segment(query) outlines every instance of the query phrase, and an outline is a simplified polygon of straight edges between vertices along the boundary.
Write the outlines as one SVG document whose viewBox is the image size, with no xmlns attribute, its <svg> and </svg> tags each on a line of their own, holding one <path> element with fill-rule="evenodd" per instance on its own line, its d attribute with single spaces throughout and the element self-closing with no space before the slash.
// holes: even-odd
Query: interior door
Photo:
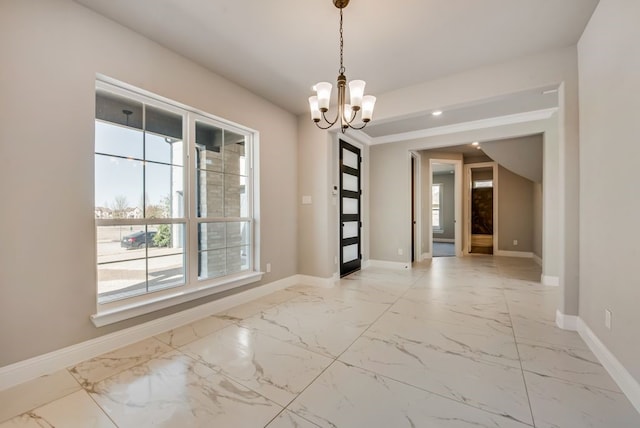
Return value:
<svg viewBox="0 0 640 428">
<path fill-rule="evenodd" d="M 339 184 L 340 206 L 340 275 L 345 276 L 360 269 L 362 256 L 361 251 L 361 165 L 362 161 L 360 149 L 340 140 L 339 147 L 340 185 Z"/>
</svg>

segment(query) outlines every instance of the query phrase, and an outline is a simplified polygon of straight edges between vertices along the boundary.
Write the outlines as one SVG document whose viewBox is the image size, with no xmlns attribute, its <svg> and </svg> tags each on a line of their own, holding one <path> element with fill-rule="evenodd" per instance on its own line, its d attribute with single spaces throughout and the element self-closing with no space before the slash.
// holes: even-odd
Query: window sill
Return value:
<svg viewBox="0 0 640 428">
<path fill-rule="evenodd" d="M 91 320 L 96 327 L 100 327 L 149 313 L 224 291 L 241 286 L 260 281 L 263 275 L 263 272 L 250 272 L 234 276 L 222 282 L 207 283 L 197 287 L 193 287 L 187 290 L 172 289 L 170 293 L 156 296 L 151 295 L 143 301 L 132 303 L 127 303 L 121 300 L 117 306 L 110 305 L 101 311 L 99 306 L 97 313 L 90 316 Z"/>
<path fill-rule="evenodd" d="M 436 234 L 442 234 L 444 233 L 444 229 L 433 229 L 433 233 Z"/>
</svg>

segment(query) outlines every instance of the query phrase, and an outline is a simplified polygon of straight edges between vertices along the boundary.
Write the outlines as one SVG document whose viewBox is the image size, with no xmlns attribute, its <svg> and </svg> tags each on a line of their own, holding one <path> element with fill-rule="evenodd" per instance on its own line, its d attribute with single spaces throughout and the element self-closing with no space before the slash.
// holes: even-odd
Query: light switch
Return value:
<svg viewBox="0 0 640 428">
<path fill-rule="evenodd" d="M 302 199 L 302 204 L 304 205 L 308 205 L 312 204 L 312 197 L 310 196 L 303 196 Z"/>
</svg>

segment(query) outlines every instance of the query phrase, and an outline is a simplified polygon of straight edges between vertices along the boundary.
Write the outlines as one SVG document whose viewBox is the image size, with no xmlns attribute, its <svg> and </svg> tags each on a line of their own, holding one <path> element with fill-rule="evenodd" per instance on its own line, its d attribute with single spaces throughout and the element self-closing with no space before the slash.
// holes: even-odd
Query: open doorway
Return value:
<svg viewBox="0 0 640 428">
<path fill-rule="evenodd" d="M 471 254 L 495 254 L 498 240 L 497 235 L 497 179 L 495 163 L 466 164 L 467 174 L 466 198 L 467 214 L 467 223 L 466 227 L 467 233 L 467 252 Z"/>
<path fill-rule="evenodd" d="M 430 219 L 429 241 L 432 257 L 453 257 L 462 255 L 462 245 L 461 220 L 462 212 L 461 205 L 462 181 L 461 177 L 462 171 L 462 160 L 430 158 L 430 167 L 429 188 L 424 192 L 429 194 L 428 200 L 431 208 L 426 214 Z"/>
<path fill-rule="evenodd" d="M 451 257 L 456 256 L 455 239 L 455 165 L 451 163 L 446 163 L 434 162 L 432 165 L 431 206 L 432 222 L 432 241 L 433 245 L 432 252 L 432 257 Z"/>
</svg>

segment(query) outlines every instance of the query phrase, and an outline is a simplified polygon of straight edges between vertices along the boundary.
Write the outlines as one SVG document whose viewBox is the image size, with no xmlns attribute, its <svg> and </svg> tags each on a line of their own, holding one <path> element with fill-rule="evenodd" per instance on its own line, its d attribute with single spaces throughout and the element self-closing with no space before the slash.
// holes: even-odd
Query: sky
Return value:
<svg viewBox="0 0 640 428">
<path fill-rule="evenodd" d="M 143 186 L 146 186 L 146 192 L 149 203 L 153 205 L 160 205 L 163 199 L 173 191 L 181 191 L 184 187 L 182 180 L 183 176 L 182 156 L 176 157 L 175 164 L 171 164 L 172 146 L 182 154 L 182 142 L 167 143 L 163 137 L 133 129 L 103 122 L 96 120 L 95 199 L 96 206 L 113 208 L 116 196 L 125 196 L 129 207 L 141 206 L 143 198 Z M 181 179 L 172 186 L 172 178 L 174 174 Z M 147 161 L 145 166 L 143 160 L 143 153 Z"/>
</svg>

